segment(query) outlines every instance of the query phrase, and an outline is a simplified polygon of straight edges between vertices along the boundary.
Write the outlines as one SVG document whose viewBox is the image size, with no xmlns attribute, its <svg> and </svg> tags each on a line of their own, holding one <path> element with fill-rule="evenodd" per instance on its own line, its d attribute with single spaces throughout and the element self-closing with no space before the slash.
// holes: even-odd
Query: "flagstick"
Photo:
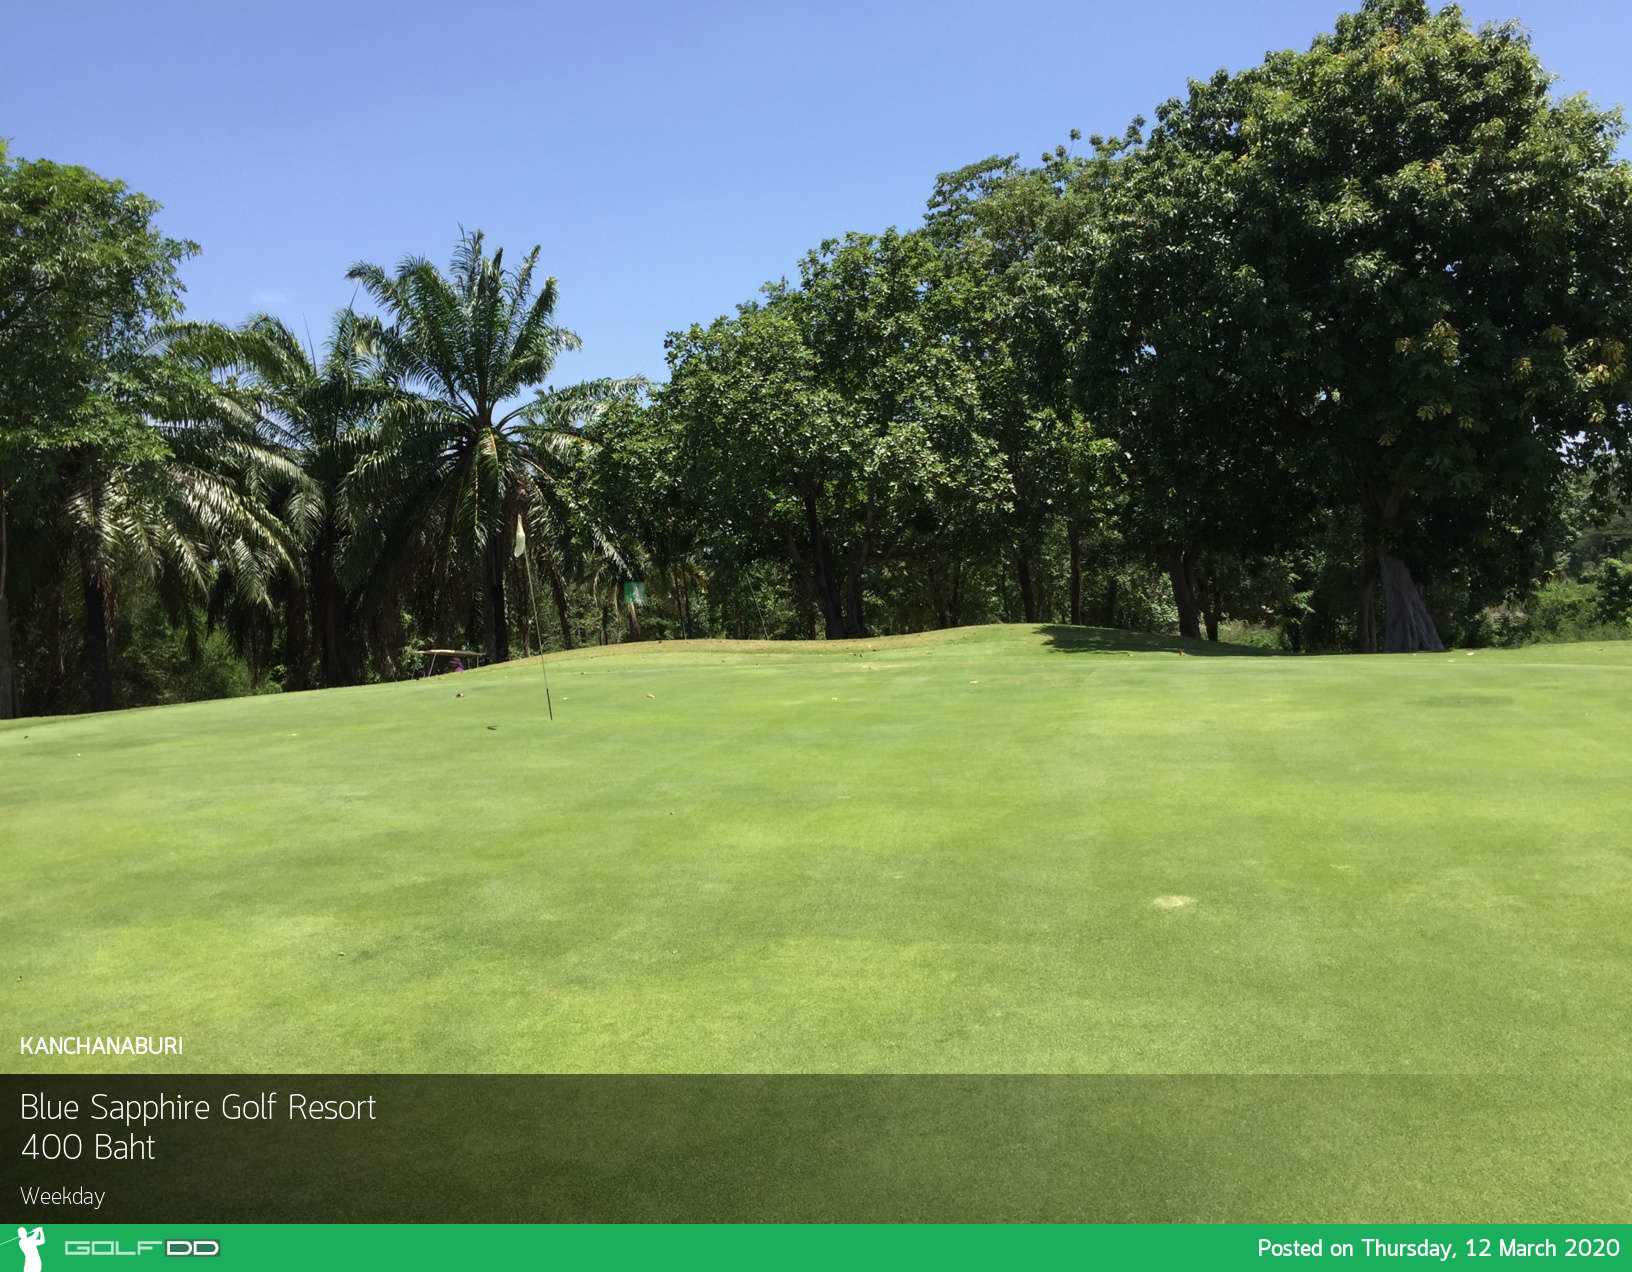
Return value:
<svg viewBox="0 0 1632 1272">
<path fill-rule="evenodd" d="M 540 664 L 543 672 L 549 718 L 553 722 L 553 705 L 548 684 L 547 669 L 547 656 L 542 647 L 543 638 L 536 600 L 536 587 L 529 555 L 526 559 L 529 584 L 529 590 L 535 622 L 535 631 L 539 632 L 541 649 Z"/>
<path fill-rule="evenodd" d="M 536 598 L 536 584 L 530 556 L 526 549 L 525 529 L 521 517 L 518 513 L 517 524 L 517 538 L 514 555 L 523 557 L 526 567 L 529 589 L 529 594 L 535 625 L 534 629 L 539 635 L 541 652 L 540 657 L 540 666 L 543 673 L 549 719 L 553 722 L 553 705 L 548 684 L 547 667 L 547 655 L 543 649 L 543 628 L 540 622 Z"/>
</svg>

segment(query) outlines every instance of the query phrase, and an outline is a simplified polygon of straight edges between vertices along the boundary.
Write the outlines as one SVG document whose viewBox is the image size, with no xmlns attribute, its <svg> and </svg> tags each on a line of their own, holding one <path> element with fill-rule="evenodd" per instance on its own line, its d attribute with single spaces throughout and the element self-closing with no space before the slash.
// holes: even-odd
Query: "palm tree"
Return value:
<svg viewBox="0 0 1632 1272">
<path fill-rule="evenodd" d="M 390 396 L 390 384 L 379 374 L 369 324 L 349 309 L 336 313 L 323 355 L 309 350 L 280 320 L 259 314 L 236 331 L 205 323 L 187 328 L 187 344 L 210 364 L 245 378 L 240 388 L 257 415 L 256 433 L 297 465 L 302 478 L 283 489 L 280 507 L 297 540 L 296 565 L 279 583 L 288 648 L 286 658 L 292 687 L 305 687 L 313 661 L 319 683 L 326 687 L 355 683 L 362 675 L 365 658 L 360 627 L 365 597 L 343 584 L 349 515 L 344 496 L 346 478 L 378 441 L 374 417 Z"/>
<path fill-rule="evenodd" d="M 506 588 L 515 523 L 524 516 L 540 533 L 528 536 L 529 550 L 547 548 L 563 519 L 577 516 L 563 477 L 583 442 L 580 430 L 601 408 L 644 387 L 640 379 L 601 379 L 561 389 L 542 388 L 562 353 L 582 347 L 578 335 L 555 323 L 557 280 L 547 277 L 535 291 L 536 246 L 516 269 L 504 268 L 502 249 L 486 257 L 481 232 L 463 234 L 446 276 L 423 257 L 405 259 L 392 276 L 379 266 L 360 262 L 349 271 L 384 313 L 375 331 L 382 369 L 398 389 L 380 414 L 380 446 L 359 461 L 346 488 L 359 538 L 358 570 L 370 575 L 430 576 L 445 607 L 470 593 L 471 567 L 478 569 L 489 659 L 508 659 L 510 639 Z M 555 587 L 560 572 L 546 551 L 540 563 Z M 557 607 L 565 606 L 564 592 L 556 586 Z"/>
<path fill-rule="evenodd" d="M 97 399 L 100 409 L 129 416 L 125 447 L 85 446 L 68 453 L 58 485 L 55 544 L 77 564 L 82 593 L 85 649 L 89 665 L 91 710 L 104 710 L 114 705 L 109 630 L 118 579 L 129 571 L 152 579 L 174 617 L 189 617 L 195 604 L 208 605 L 214 614 L 270 609 L 269 581 L 289 566 L 298 537 L 276 508 L 276 490 L 302 485 L 299 471 L 255 434 L 252 416 L 232 386 L 216 382 L 204 360 L 177 340 L 181 328 L 166 328 L 130 366 L 118 389 Z"/>
</svg>

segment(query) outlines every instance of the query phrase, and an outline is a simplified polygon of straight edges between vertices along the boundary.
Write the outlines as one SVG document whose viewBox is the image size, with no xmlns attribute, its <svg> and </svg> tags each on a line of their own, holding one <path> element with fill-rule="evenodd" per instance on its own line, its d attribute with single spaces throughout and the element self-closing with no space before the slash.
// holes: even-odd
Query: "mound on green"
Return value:
<svg viewBox="0 0 1632 1272">
<path fill-rule="evenodd" d="M 1625 783 L 1632 746 L 1632 643 L 1385 658 L 1299 658 L 1083 629 L 1008 626 L 842 644 L 685 643 L 588 650 L 550 660 L 553 724 L 537 660 L 403 684 L 0 725 L 0 805 L 5 809 L 8 1015 L 16 1035 L 184 1034 L 182 1059 L 20 1057 L 21 1071 L 354 1072 L 1289 1074 L 1615 1081 L 1626 1072 L 1632 884 Z"/>
</svg>

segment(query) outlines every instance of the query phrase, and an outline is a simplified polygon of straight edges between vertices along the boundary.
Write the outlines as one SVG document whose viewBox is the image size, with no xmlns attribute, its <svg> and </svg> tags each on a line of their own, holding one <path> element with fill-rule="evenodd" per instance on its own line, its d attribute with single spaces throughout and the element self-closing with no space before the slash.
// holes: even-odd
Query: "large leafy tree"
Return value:
<svg viewBox="0 0 1632 1272">
<path fill-rule="evenodd" d="M 819 601 L 828 638 L 844 636 L 843 613 L 826 555 L 831 539 L 823 524 L 828 486 L 853 470 L 852 457 L 842 449 L 842 404 L 816 380 L 814 354 L 804 345 L 798 325 L 787 315 L 749 304 L 736 316 L 668 336 L 670 381 L 660 395 L 654 422 L 671 422 L 673 452 L 681 468 L 693 517 L 710 528 L 711 538 L 730 543 L 750 558 L 786 553 Z"/>
<path fill-rule="evenodd" d="M 490 658 L 507 660 L 510 648 L 507 583 L 518 516 L 534 520 L 529 546 L 547 546 L 562 516 L 570 514 L 561 468 L 583 444 L 579 429 L 607 403 L 639 390 L 640 381 L 604 379 L 557 389 L 544 387 L 560 354 L 580 348 L 579 336 L 556 322 L 557 286 L 554 277 L 537 282 L 537 246 L 514 268 L 505 267 L 502 249 L 487 256 L 480 232 L 462 236 L 446 275 L 423 257 L 406 258 L 393 273 L 364 262 L 349 271 L 382 310 L 383 321 L 375 330 L 381 368 L 398 390 L 380 411 L 380 447 L 362 458 L 347 482 L 360 544 L 354 567 L 360 586 L 379 591 L 385 579 L 419 576 L 449 603 L 468 593 L 472 570 L 478 578 Z M 556 580 L 554 561 L 545 559 L 546 574 Z"/>
<path fill-rule="evenodd" d="M 1217 609 L 1206 599 L 1219 593 L 1225 565 L 1271 554 L 1306 527 L 1308 490 L 1280 426 L 1306 409 L 1296 390 L 1288 394 L 1278 369 L 1298 343 L 1288 338 L 1285 300 L 1249 259 L 1237 201 L 1230 197 L 1231 158 L 1199 155 L 1159 129 L 1148 145 L 1123 158 L 1090 226 L 1092 250 L 1079 250 L 1075 261 L 1087 296 L 1078 355 L 1077 393 L 1117 437 L 1127 484 L 1123 523 L 1128 540 L 1168 573 L 1181 636 L 1199 637 L 1204 613 L 1215 631 Z M 1264 498 L 1266 482 L 1275 488 L 1275 498 Z"/>
<path fill-rule="evenodd" d="M 109 541 L 109 502 L 96 491 L 113 490 L 132 472 L 147 472 L 168 453 L 163 437 L 150 426 L 149 408 L 166 379 L 173 399 L 177 368 L 165 366 L 153 343 L 156 329 L 180 311 L 178 265 L 197 247 L 161 234 L 154 222 L 158 204 L 86 169 L 42 161 L 11 160 L 0 146 L 0 715 L 10 715 L 15 706 L 10 607 L 10 544 L 13 523 L 20 523 L 37 553 L 48 554 L 69 535 L 80 557 L 93 671 L 92 705 L 105 706 L 112 700 L 105 668 L 106 623 L 96 624 L 107 561 L 99 546 Z"/>
<path fill-rule="evenodd" d="M 807 373 L 836 409 L 827 416 L 836 428 L 820 478 L 805 478 L 804 504 L 814 590 L 830 635 L 865 636 L 864 581 L 870 564 L 899 554 L 917 555 L 916 544 L 951 525 L 959 493 L 970 488 L 988 491 L 995 480 L 996 457 L 975 429 L 977 373 L 950 340 L 945 283 L 947 258 L 923 233 L 901 234 L 891 229 L 880 235 L 851 234 L 825 243 L 802 259 L 798 289 L 771 289 L 770 306 L 795 323 L 811 359 Z"/>
<path fill-rule="evenodd" d="M 1022 167 L 1015 156 L 989 158 L 940 176 L 931 198 L 924 232 L 942 253 L 941 325 L 973 370 L 977 430 L 1000 458 L 1004 479 L 996 536 L 1006 548 L 1026 622 L 1039 619 L 1036 561 L 1049 528 L 1063 519 L 1071 549 L 1070 616 L 1081 622 L 1081 542 L 1102 513 L 1093 458 L 1106 448 L 1095 446 L 1086 420 L 1074 409 L 1072 350 L 1079 338 L 1086 287 L 1061 264 L 1062 250 L 1079 246 L 1096 215 L 1117 147 L 1096 138 L 1096 154 L 1084 159 L 1060 145 L 1036 167 Z"/>
<path fill-rule="evenodd" d="M 882 561 L 917 556 L 923 542 L 959 520 L 960 493 L 975 488 L 989 497 L 999 478 L 996 458 L 974 429 L 974 370 L 949 337 L 939 306 L 939 255 L 927 237 L 890 232 L 829 241 L 803 259 L 799 287 L 772 286 L 765 303 L 669 338 L 671 379 L 662 408 L 682 434 L 679 450 L 706 521 L 761 554 L 787 560 L 818 611 L 829 640 L 866 635 L 865 586 L 870 567 Z"/>
<path fill-rule="evenodd" d="M 1150 145 L 1173 180 L 1189 183 L 1163 235 L 1169 250 L 1207 242 L 1222 209 L 1230 220 L 1228 250 L 1174 252 L 1169 283 L 1264 301 L 1250 340 L 1219 350 L 1213 378 L 1233 385 L 1257 415 L 1244 436 L 1256 447 L 1265 424 L 1277 435 L 1266 447 L 1314 484 L 1323 505 L 1351 511 L 1366 545 L 1359 643 L 1376 648 L 1373 596 L 1383 590 L 1386 649 L 1404 651 L 1441 647 L 1417 578 L 1443 576 L 1469 557 L 1500 558 L 1541 524 L 1568 464 L 1605 462 L 1627 448 L 1625 401 L 1632 382 L 1628 298 L 1632 293 L 1632 173 L 1612 156 L 1623 128 L 1618 117 L 1578 98 L 1558 99 L 1523 30 L 1512 23 L 1471 30 L 1454 6 L 1432 15 L 1421 0 L 1372 0 L 1303 53 L 1283 52 L 1234 77 L 1221 73 L 1163 107 Z"/>
<path fill-rule="evenodd" d="M 629 402 L 609 411 L 588 430 L 596 447 L 591 463 L 583 468 L 585 497 L 593 507 L 593 521 L 613 531 L 625 561 L 645 561 L 649 576 L 662 580 L 673 598 L 681 637 L 691 636 L 692 612 L 697 590 L 706 578 L 703 568 L 703 548 L 709 537 L 682 465 L 679 444 L 680 437 L 661 399 L 648 405 Z M 602 614 L 606 615 L 617 598 L 603 597 Z"/>
</svg>

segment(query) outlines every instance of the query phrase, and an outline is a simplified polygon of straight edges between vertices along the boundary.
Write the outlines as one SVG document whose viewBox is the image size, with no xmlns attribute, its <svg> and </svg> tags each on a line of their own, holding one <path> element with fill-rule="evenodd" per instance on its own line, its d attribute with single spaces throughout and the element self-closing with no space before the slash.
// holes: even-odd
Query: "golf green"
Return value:
<svg viewBox="0 0 1632 1272">
<path fill-rule="evenodd" d="M 1632 841 L 1625 822 L 1632 708 L 1632 643 L 1393 657 L 1290 658 L 1083 629 L 1001 626 L 851 644 L 775 645 L 704 642 L 582 651 L 549 660 L 554 722 L 537 660 L 410 683 L 7 724 L 0 728 L 0 807 L 5 808 L 8 1014 L 18 1035 L 183 1034 L 185 1057 L 20 1057 L 21 1070 L 621 1072 L 1620 1073 L 1627 1057 Z"/>
</svg>

